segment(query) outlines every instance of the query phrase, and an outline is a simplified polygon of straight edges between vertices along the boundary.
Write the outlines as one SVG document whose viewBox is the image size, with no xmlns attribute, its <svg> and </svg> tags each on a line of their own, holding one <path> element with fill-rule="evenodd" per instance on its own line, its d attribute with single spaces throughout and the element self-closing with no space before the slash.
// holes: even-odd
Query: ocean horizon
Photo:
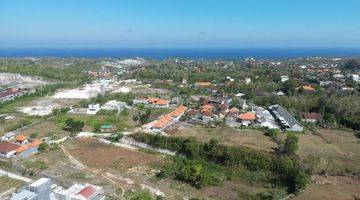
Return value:
<svg viewBox="0 0 360 200">
<path fill-rule="evenodd" d="M 49 57 L 72 58 L 128 58 L 139 57 L 160 60 L 171 58 L 198 59 L 219 59 L 234 60 L 252 57 L 258 59 L 284 59 L 293 58 L 316 57 L 360 57 L 360 48 L 0 48 L 0 58 L 12 58 L 35 57 Z"/>
</svg>

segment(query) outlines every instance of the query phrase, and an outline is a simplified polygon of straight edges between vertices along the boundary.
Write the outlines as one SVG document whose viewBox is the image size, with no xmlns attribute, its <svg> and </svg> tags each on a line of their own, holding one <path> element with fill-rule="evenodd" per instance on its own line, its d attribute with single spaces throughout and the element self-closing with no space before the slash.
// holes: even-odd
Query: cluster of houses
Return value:
<svg viewBox="0 0 360 200">
<path fill-rule="evenodd" d="M 274 118 L 270 113 L 269 111 L 261 107 L 257 106 L 252 106 L 252 107 L 251 111 L 244 112 L 240 112 L 240 110 L 234 107 L 230 109 L 227 113 L 225 117 L 225 122 L 228 126 L 233 127 L 246 127 L 254 125 L 264 127 L 271 129 L 277 129 L 279 128 Z"/>
<path fill-rule="evenodd" d="M 240 109 L 236 107 L 229 108 L 229 104 L 231 103 L 231 99 L 226 97 L 220 97 L 215 99 L 209 100 L 205 100 L 202 104 L 198 109 L 194 108 L 189 109 L 186 113 L 187 118 L 189 123 L 199 123 L 208 125 L 213 124 L 217 121 L 224 121 L 227 126 L 234 127 L 239 127 L 258 126 L 267 128 L 272 129 L 280 129 L 291 131 L 303 131 L 303 127 L 301 125 L 287 110 L 283 108 L 279 105 L 275 105 L 271 106 L 267 109 L 254 105 L 248 106 L 244 99 L 242 104 L 238 105 Z M 315 117 L 315 113 L 310 115 Z M 320 116 L 316 115 L 319 119 Z"/>
<path fill-rule="evenodd" d="M 174 124 L 175 122 L 179 121 L 180 117 L 184 114 L 187 108 L 184 106 L 182 105 L 170 113 L 166 115 L 160 119 L 154 122 L 151 127 L 151 130 L 156 133 L 160 133 L 170 126 Z"/>
<path fill-rule="evenodd" d="M 35 92 L 33 90 L 25 88 L 26 89 L 16 88 L 9 88 L 7 89 L 0 89 L 0 102 L 12 101 L 17 97 L 19 97 L 27 93 Z"/>
<path fill-rule="evenodd" d="M 106 199 L 104 192 L 102 187 L 89 184 L 76 184 L 67 189 L 62 188 L 62 187 L 52 183 L 51 179 L 45 178 L 40 178 L 40 179 L 22 188 L 16 193 L 12 194 L 11 200 L 102 200 Z"/>
<path fill-rule="evenodd" d="M 1 138 L 2 142 L 0 144 L 0 156 L 8 158 L 14 157 L 17 158 L 22 158 L 38 153 L 38 147 L 44 142 L 40 139 L 30 139 L 24 135 L 22 134 L 17 134 L 13 132 L 10 132 L 6 134 Z"/>
<path fill-rule="evenodd" d="M 186 114 L 189 119 L 190 122 L 195 123 L 199 123 L 208 124 L 210 123 L 218 120 L 225 117 L 226 114 L 229 107 L 230 102 L 233 101 L 229 98 L 225 97 L 214 98 L 216 99 L 204 100 L 202 104 L 199 109 L 193 108 L 188 110 Z"/>
<path fill-rule="evenodd" d="M 306 70 L 306 74 L 305 76 L 312 79 L 317 80 L 319 85 L 332 91 L 334 91 L 345 94 L 351 93 L 350 94 L 355 92 L 355 88 L 351 85 L 348 84 L 348 80 L 350 80 L 356 83 L 360 83 L 360 77 L 359 73 L 348 73 L 346 74 L 342 72 L 339 68 L 311 67 Z"/>
</svg>

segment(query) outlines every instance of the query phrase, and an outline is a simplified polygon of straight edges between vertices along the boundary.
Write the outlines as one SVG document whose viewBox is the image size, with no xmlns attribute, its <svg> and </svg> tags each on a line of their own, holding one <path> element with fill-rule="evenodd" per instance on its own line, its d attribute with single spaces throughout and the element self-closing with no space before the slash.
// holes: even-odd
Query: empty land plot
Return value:
<svg viewBox="0 0 360 200">
<path fill-rule="evenodd" d="M 137 165 L 144 165 L 154 163 L 161 163 L 163 159 L 161 156 L 152 154 L 147 154 L 143 152 L 129 150 L 122 148 L 104 144 L 90 139 L 82 139 L 84 140 L 79 140 L 74 144 L 67 147 L 69 152 L 77 159 L 90 167 L 100 169 L 104 169 L 108 168 L 119 170 L 126 170 Z"/>
<path fill-rule="evenodd" d="M 106 191 L 108 190 L 113 191 L 114 186 L 106 180 L 100 176 L 96 174 L 92 173 L 77 166 L 69 160 L 69 158 L 63 153 L 61 149 L 57 149 L 59 150 L 54 150 L 44 153 L 37 154 L 31 157 L 26 159 L 22 159 L 18 161 L 23 165 L 30 161 L 34 162 L 35 161 L 42 161 L 46 164 L 46 169 L 41 170 L 41 174 L 44 174 L 52 179 L 55 183 L 65 187 L 70 187 L 74 183 L 79 183 L 77 182 L 85 183 L 89 183 L 104 186 Z"/>
<path fill-rule="evenodd" d="M 38 124 L 23 131 L 22 133 L 28 136 L 29 137 L 33 134 L 35 134 L 37 138 L 47 137 L 51 137 L 54 139 L 59 139 L 68 135 L 69 134 L 68 132 L 63 130 L 58 126 L 52 122 L 42 122 Z"/>
<path fill-rule="evenodd" d="M 360 167 L 359 169 L 360 161 L 360 139 L 356 137 L 354 133 L 340 130 L 334 130 L 320 129 L 316 131 L 316 135 L 310 134 L 302 135 L 298 135 L 299 139 L 299 148 L 298 153 L 300 157 L 304 159 L 310 155 L 318 156 L 321 161 L 320 169 L 329 168 L 330 172 L 338 172 L 351 171 L 356 173 L 360 173 Z"/>
<path fill-rule="evenodd" d="M 16 188 L 15 189 L 23 185 L 24 183 L 20 181 L 9 178 L 4 176 L 0 176 L 0 193 L 7 191 L 12 188 Z"/>
<path fill-rule="evenodd" d="M 270 151 L 277 146 L 269 137 L 265 136 L 263 132 L 257 130 L 245 129 L 236 129 L 228 127 L 224 127 L 210 128 L 199 125 L 197 125 L 187 128 L 181 128 L 172 136 L 186 138 L 190 137 L 194 137 L 202 142 L 208 142 L 213 138 L 218 140 L 221 144 L 233 146 L 244 146 L 260 150 Z"/>
<path fill-rule="evenodd" d="M 314 184 L 310 186 L 303 192 L 298 195 L 298 196 L 293 199 L 297 200 L 305 200 L 309 199 L 316 200 L 330 199 L 335 200 L 352 200 L 360 198 L 360 179 L 356 179 L 348 177 L 334 176 L 328 177 L 316 177 L 317 181 L 322 184 Z"/>
</svg>

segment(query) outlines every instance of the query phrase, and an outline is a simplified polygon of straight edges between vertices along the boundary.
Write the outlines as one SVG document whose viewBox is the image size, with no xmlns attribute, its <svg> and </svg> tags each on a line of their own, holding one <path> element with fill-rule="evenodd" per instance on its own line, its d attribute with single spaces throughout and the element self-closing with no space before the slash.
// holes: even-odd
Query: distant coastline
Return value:
<svg viewBox="0 0 360 200">
<path fill-rule="evenodd" d="M 141 57 L 159 60 L 170 58 L 203 59 L 239 59 L 251 57 L 259 59 L 281 59 L 305 57 L 360 57 L 360 48 L 0 48 L 0 58 L 11 58 L 34 57 L 39 57 L 84 58 L 118 58 Z"/>
</svg>

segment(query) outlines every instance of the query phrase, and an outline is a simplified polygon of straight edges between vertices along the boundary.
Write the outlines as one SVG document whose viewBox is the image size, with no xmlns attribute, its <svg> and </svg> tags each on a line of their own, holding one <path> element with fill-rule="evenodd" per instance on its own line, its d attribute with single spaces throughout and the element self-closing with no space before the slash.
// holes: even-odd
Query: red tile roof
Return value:
<svg viewBox="0 0 360 200">
<path fill-rule="evenodd" d="M 20 147 L 16 149 L 16 153 L 18 154 L 23 152 L 29 149 L 30 148 L 26 145 L 22 146 L 20 146 Z"/>
<path fill-rule="evenodd" d="M 248 113 L 244 113 L 239 115 L 239 119 L 244 120 L 255 120 L 256 119 L 256 115 L 255 114 L 251 112 L 246 112 Z"/>
<path fill-rule="evenodd" d="M 213 115 L 213 113 L 211 111 L 207 110 L 203 111 L 202 110 L 202 114 L 203 116 L 212 117 Z"/>
<path fill-rule="evenodd" d="M 209 104 L 205 105 L 200 108 L 203 110 L 212 110 L 213 108 L 213 106 Z"/>
<path fill-rule="evenodd" d="M 19 145 L 8 142 L 3 142 L 1 143 L 0 144 L 0 152 L 4 153 L 8 153 L 12 151 L 14 151 L 21 146 Z"/>
<path fill-rule="evenodd" d="M 26 140 L 27 138 L 25 135 L 21 134 L 15 137 L 16 142 L 17 141 L 21 141 L 21 142 Z"/>
<path fill-rule="evenodd" d="M 147 101 L 152 104 L 162 105 L 166 105 L 170 102 L 166 100 L 165 99 L 155 98 L 148 98 Z"/>
<path fill-rule="evenodd" d="M 34 141 L 27 145 L 30 147 L 37 147 L 41 144 L 43 143 L 41 139 L 35 139 Z"/>
<path fill-rule="evenodd" d="M 155 128 L 162 128 L 169 124 L 173 119 L 180 116 L 185 112 L 186 108 L 186 107 L 182 105 L 177 108 L 177 109 L 173 111 L 169 114 L 165 116 L 161 119 L 155 122 L 152 127 Z"/>
<path fill-rule="evenodd" d="M 180 106 L 175 110 L 169 114 L 170 116 L 175 117 L 175 118 L 180 116 L 185 112 L 186 108 L 186 107 L 182 105 Z"/>
<path fill-rule="evenodd" d="M 211 82 L 195 82 L 194 85 L 196 86 L 203 87 L 207 87 L 211 86 Z"/>
<path fill-rule="evenodd" d="M 87 186 L 78 193 L 76 194 L 81 195 L 86 198 L 90 198 L 96 191 L 96 189 L 92 186 Z"/>
<path fill-rule="evenodd" d="M 300 117 L 304 119 L 313 119 L 318 120 L 322 119 L 322 115 L 318 113 L 300 113 Z"/>
<path fill-rule="evenodd" d="M 192 109 L 188 110 L 186 114 L 189 115 L 194 115 L 199 114 L 199 111 L 195 109 Z"/>
</svg>

